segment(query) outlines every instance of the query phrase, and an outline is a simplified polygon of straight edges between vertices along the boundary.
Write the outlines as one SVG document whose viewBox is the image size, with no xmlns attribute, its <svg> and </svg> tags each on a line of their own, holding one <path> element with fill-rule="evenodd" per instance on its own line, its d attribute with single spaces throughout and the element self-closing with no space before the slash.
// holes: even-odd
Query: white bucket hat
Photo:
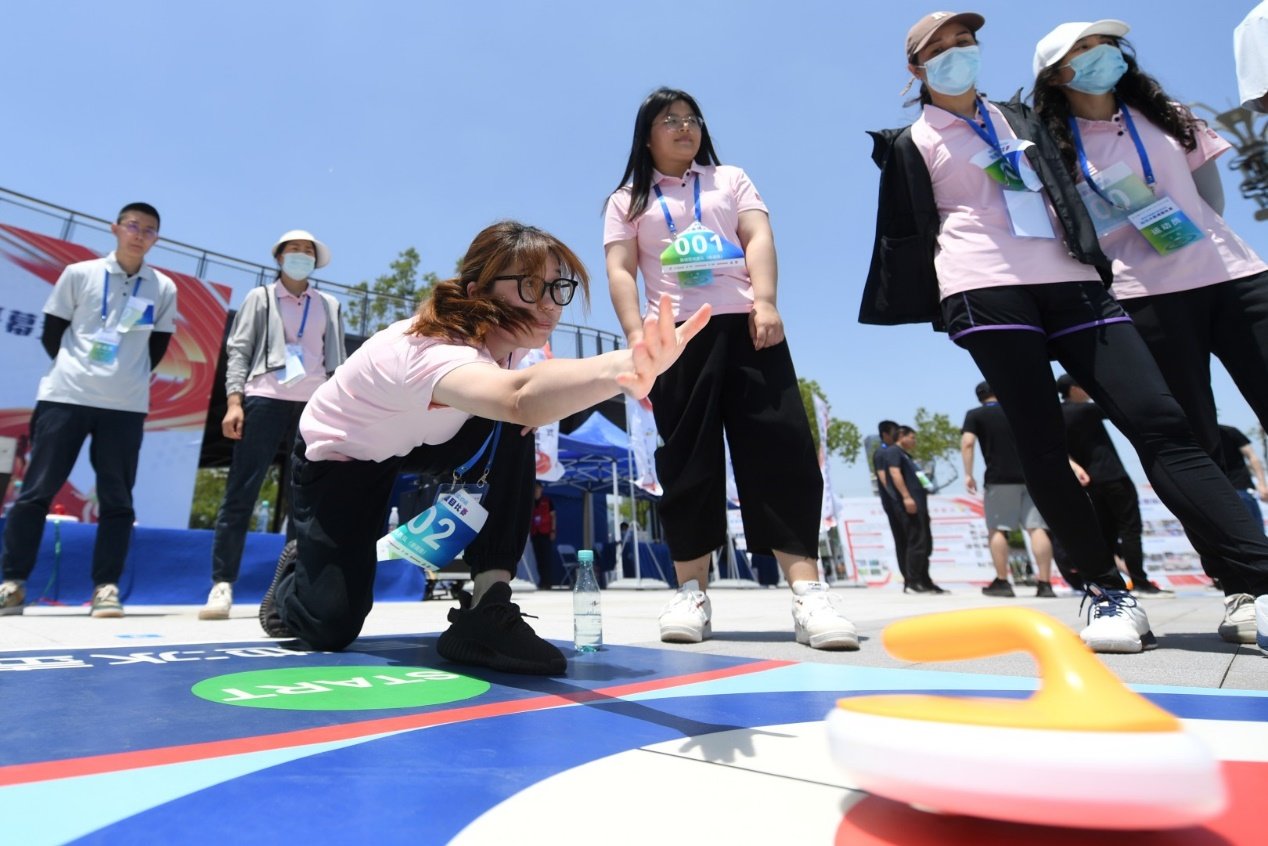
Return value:
<svg viewBox="0 0 1268 846">
<path fill-rule="evenodd" d="M 1125 36 L 1130 29 L 1129 25 L 1121 20 L 1104 19 L 1093 22 L 1070 22 L 1059 25 L 1042 38 L 1037 45 L 1033 61 L 1033 72 L 1036 77 L 1045 69 L 1053 65 L 1069 52 L 1076 42 L 1090 35 Z"/>
<path fill-rule="evenodd" d="M 330 250 L 326 245 L 314 237 L 310 232 L 303 230 L 290 230 L 279 237 L 272 248 L 271 252 L 275 259 L 281 247 L 286 243 L 292 241 L 309 241 L 314 245 L 316 253 L 315 268 L 325 267 L 330 262 Z"/>
</svg>

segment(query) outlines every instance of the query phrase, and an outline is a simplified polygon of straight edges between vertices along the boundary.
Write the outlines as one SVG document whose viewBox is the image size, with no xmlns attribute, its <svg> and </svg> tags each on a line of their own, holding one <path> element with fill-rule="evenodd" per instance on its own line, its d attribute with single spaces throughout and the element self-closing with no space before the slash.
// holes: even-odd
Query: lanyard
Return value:
<svg viewBox="0 0 1268 846">
<path fill-rule="evenodd" d="M 101 309 L 101 318 L 103 322 L 106 321 L 108 304 L 110 272 L 106 269 L 103 286 L 103 297 Z M 135 297 L 139 291 L 142 279 L 138 274 L 131 296 Z"/>
<path fill-rule="evenodd" d="M 297 335 L 297 341 L 302 341 L 303 334 L 305 329 L 311 303 L 312 297 L 311 293 L 306 293 L 305 296 L 304 308 L 300 326 Z"/>
<path fill-rule="evenodd" d="M 475 465 L 492 442 L 493 447 L 478 484 L 484 484 L 490 472 L 500 435 L 502 424 L 499 420 L 480 448 L 472 457 L 453 472 L 453 483 L 456 484 L 460 482 L 463 475 Z"/>
<path fill-rule="evenodd" d="M 677 237 L 677 230 L 661 190 L 658 185 L 654 185 L 653 189 L 658 199 L 668 226 L 671 236 Z M 700 187 L 699 173 L 694 175 L 694 215 L 697 222 L 701 222 Z"/>
<path fill-rule="evenodd" d="M 981 139 L 997 153 L 1007 166 L 1007 161 L 991 118 L 982 101 L 979 97 L 976 101 L 977 109 L 984 125 L 980 125 L 970 118 L 957 114 L 956 116 L 967 123 Z"/>
<path fill-rule="evenodd" d="M 1123 208 L 1100 190 L 1099 186 L 1091 174 L 1087 157 L 1075 116 L 1071 115 L 1067 119 L 1075 147 L 1080 168 L 1088 185 L 1096 194 L 1115 208 Z M 1116 98 L 1124 123 L 1132 139 L 1138 153 L 1146 183 L 1152 190 L 1157 183 L 1145 148 L 1126 105 Z"/>
</svg>

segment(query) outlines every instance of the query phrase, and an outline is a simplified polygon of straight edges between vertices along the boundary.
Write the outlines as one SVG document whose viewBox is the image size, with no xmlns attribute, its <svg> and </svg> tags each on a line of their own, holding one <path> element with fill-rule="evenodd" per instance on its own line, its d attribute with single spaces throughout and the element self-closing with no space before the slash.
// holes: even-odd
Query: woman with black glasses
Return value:
<svg viewBox="0 0 1268 846">
<path fill-rule="evenodd" d="M 749 551 L 774 555 L 792 588 L 796 639 L 815 648 L 856 649 L 857 634 L 818 575 L 818 540 L 823 482 L 776 299 L 777 262 L 767 208 L 743 169 L 720 164 L 699 106 L 687 92 L 662 87 L 651 94 L 638 109 L 629 158 L 618 186 L 606 203 L 604 239 L 611 299 L 630 345 L 638 343 L 643 331 L 636 275 L 642 270 L 648 317 L 659 317 L 665 302 L 679 321 L 706 303 L 715 315 L 676 366 L 667 371 L 651 392 L 652 408 L 664 445 L 656 452 L 657 471 L 664 490 L 659 509 L 680 589 L 658 620 L 663 642 L 700 642 L 711 634 L 711 607 L 705 591 L 712 552 L 727 543 L 724 435 L 730 451 Z"/>
<path fill-rule="evenodd" d="M 484 229 L 469 246 L 457 277 L 438 283 L 415 315 L 373 335 L 319 387 L 303 412 L 293 454 L 293 511 L 298 543 L 284 552 L 260 611 L 261 624 L 271 637 L 296 637 L 318 650 L 339 651 L 355 640 L 372 605 L 377 541 L 383 532 L 396 473 L 408 469 L 480 480 L 479 509 L 488 516 L 463 553 L 474 579 L 474 597 L 463 595 L 436 647 L 450 661 L 518 673 L 561 674 L 567 665 L 558 649 L 534 633 L 511 600 L 509 584 L 528 535 L 535 477 L 533 427 L 570 415 L 623 391 L 640 399 L 709 317 L 705 307 L 676 329 L 669 316 L 646 321 L 640 340 L 630 348 L 580 360 L 553 359 L 519 370 L 514 367 L 526 350 L 544 345 L 579 286 L 588 299 L 588 276 L 578 257 L 555 237 L 535 228 L 507 220 Z"/>
</svg>

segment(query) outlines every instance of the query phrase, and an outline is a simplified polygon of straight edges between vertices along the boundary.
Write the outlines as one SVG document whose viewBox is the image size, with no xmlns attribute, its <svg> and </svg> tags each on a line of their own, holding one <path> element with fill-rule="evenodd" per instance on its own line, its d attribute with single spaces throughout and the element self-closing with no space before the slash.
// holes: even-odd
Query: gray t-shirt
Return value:
<svg viewBox="0 0 1268 846">
<path fill-rule="evenodd" d="M 170 278 L 145 264 L 134 276 L 128 276 L 118 264 L 114 251 L 104 258 L 71 264 L 64 269 L 43 309 L 44 313 L 70 321 L 50 370 L 40 381 L 37 400 L 143 413 L 148 413 L 151 366 L 148 347 L 151 331 L 175 333 L 177 289 Z M 113 361 L 94 360 L 91 353 L 99 332 L 118 331 L 118 351 Z M 120 319 L 128 302 L 135 297 L 149 302 L 149 307 L 127 331 L 121 331 Z"/>
</svg>

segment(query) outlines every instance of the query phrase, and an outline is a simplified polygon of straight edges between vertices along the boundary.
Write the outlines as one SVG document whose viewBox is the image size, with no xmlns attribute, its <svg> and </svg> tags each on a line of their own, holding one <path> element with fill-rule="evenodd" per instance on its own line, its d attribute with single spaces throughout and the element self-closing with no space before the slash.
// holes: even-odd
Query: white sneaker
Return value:
<svg viewBox="0 0 1268 846">
<path fill-rule="evenodd" d="M 124 610 L 120 600 L 117 586 L 113 584 L 103 584 L 96 587 L 91 602 L 91 616 L 95 618 L 120 618 L 124 616 Z"/>
<path fill-rule="evenodd" d="M 14 580 L 6 580 L 0 583 L 0 616 L 21 615 L 24 609 L 25 595 L 25 583 Z"/>
<path fill-rule="evenodd" d="M 228 582 L 216 582 L 211 590 L 206 605 L 198 612 L 198 620 L 228 620 L 233 598 L 232 589 L 232 584 Z"/>
<path fill-rule="evenodd" d="M 1249 594 L 1242 593 L 1225 596 L 1225 615 L 1218 628 L 1218 635 L 1227 642 L 1238 644 L 1254 644 L 1256 640 L 1256 599 Z"/>
<path fill-rule="evenodd" d="M 711 636 L 711 603 L 706 593 L 700 590 L 698 582 L 694 579 L 688 581 L 681 586 L 659 617 L 660 637 L 663 642 L 680 643 L 698 643 Z"/>
<path fill-rule="evenodd" d="M 1261 650 L 1268 652 L 1268 594 L 1256 598 L 1254 605 L 1256 614 L 1257 634 L 1257 642 Z"/>
<path fill-rule="evenodd" d="M 1156 639 L 1151 630 L 1147 616 L 1134 597 L 1126 591 L 1103 588 L 1088 582 L 1084 601 L 1092 601 L 1088 613 L 1088 624 L 1080 633 L 1081 638 L 1092 651 L 1100 653 L 1137 653 L 1156 645 Z"/>
<path fill-rule="evenodd" d="M 829 585 L 821 582 L 797 581 L 792 586 L 794 597 L 792 605 L 796 641 L 816 649 L 832 649 L 855 650 L 860 647 L 855 627 L 842 613 L 840 599 L 831 592 Z"/>
</svg>

